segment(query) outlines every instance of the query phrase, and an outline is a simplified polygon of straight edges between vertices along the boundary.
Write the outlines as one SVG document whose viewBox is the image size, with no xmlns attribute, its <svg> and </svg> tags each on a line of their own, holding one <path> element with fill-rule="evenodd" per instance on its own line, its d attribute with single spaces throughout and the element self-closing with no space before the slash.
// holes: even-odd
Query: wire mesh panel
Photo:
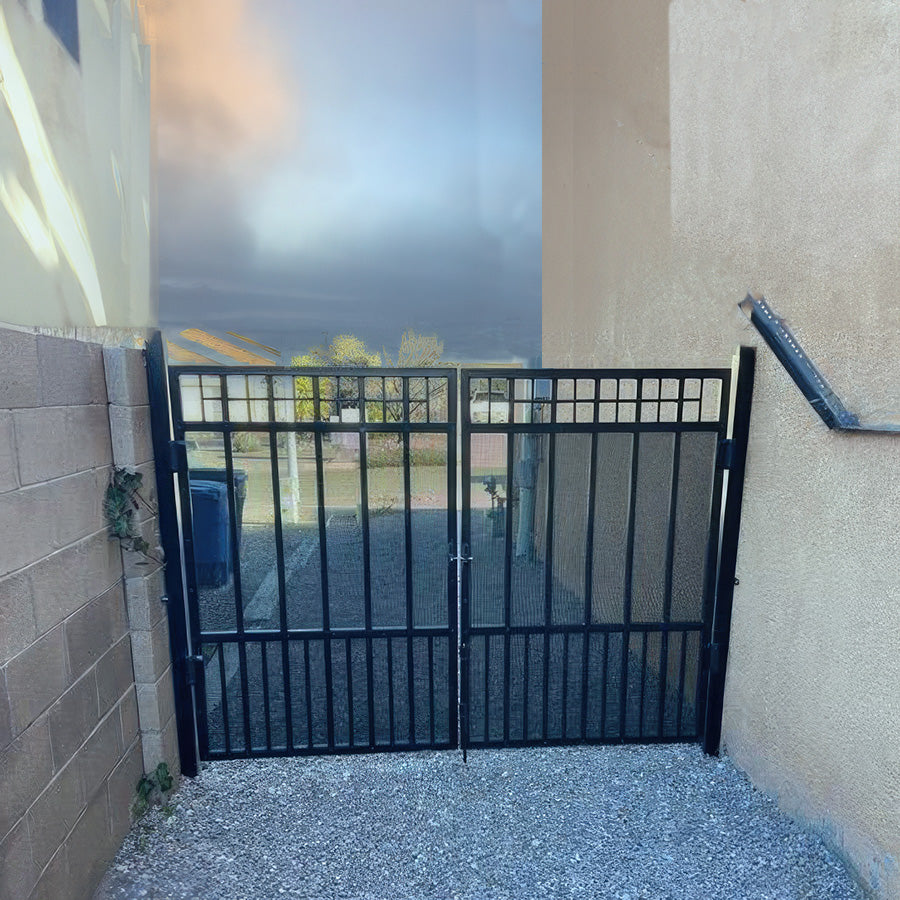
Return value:
<svg viewBox="0 0 900 900">
<path fill-rule="evenodd" d="M 174 366 L 169 372 L 175 437 L 184 442 L 186 462 L 179 480 L 201 757 L 220 758 L 456 746 L 457 740 L 457 574 L 447 552 L 456 536 L 456 374 L 453 370 L 223 368 Z"/>
<path fill-rule="evenodd" d="M 722 484 L 716 453 L 726 434 L 731 372 L 727 370 L 464 370 L 462 378 L 462 535 L 472 560 L 463 570 L 461 692 L 463 746 L 596 742 L 695 740 L 703 717 L 705 652 L 710 636 Z"/>
</svg>

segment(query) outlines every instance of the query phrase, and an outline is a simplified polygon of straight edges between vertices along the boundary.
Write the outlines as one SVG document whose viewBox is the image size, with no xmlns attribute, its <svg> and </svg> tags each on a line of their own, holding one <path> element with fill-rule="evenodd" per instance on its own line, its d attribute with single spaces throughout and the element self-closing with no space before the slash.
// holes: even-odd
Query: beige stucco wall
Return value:
<svg viewBox="0 0 900 900">
<path fill-rule="evenodd" d="M 155 324 L 158 314 L 150 286 L 150 99 L 149 50 L 141 41 L 140 24 L 129 0 L 79 0 L 80 63 L 75 62 L 43 19 L 42 0 L 0 0 L 0 229 L 0 269 L 5 275 L 0 297 L 0 322 L 61 328 L 105 326 L 144 327 Z"/>
<path fill-rule="evenodd" d="M 553 0 L 544 4 L 544 218 L 543 351 L 545 364 L 728 364 L 738 342 L 760 345 L 726 696 L 724 740 L 727 751 L 760 787 L 776 795 L 786 810 L 819 829 L 882 897 L 900 897 L 900 602 L 896 572 L 900 555 L 900 437 L 834 434 L 827 430 L 735 307 L 748 290 L 763 293 L 793 328 L 849 407 L 871 421 L 900 412 L 900 302 L 900 6 L 886 0 L 729 0 L 717 4 L 702 0 Z"/>
</svg>

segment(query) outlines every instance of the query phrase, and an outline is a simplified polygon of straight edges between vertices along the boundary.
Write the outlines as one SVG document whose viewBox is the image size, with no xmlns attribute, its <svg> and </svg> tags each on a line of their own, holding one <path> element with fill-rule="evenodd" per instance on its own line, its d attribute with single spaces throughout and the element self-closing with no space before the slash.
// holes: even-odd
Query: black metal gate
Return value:
<svg viewBox="0 0 900 900">
<path fill-rule="evenodd" d="M 462 748 L 541 744 L 691 741 L 703 738 L 709 750 L 718 750 L 718 720 L 707 728 L 707 695 L 721 719 L 720 679 L 724 674 L 734 566 L 720 598 L 718 640 L 713 640 L 723 480 L 735 444 L 728 442 L 731 370 L 465 370 L 462 379 L 462 541 L 466 564 L 462 580 L 461 627 Z M 733 473 L 732 491 L 739 510 L 753 352 L 743 355 L 740 455 L 742 469 Z"/>
<path fill-rule="evenodd" d="M 330 370 L 258 368 L 223 369 L 199 366 L 170 368 L 174 436 L 183 446 L 179 486 L 200 755 L 206 759 L 457 746 L 457 573 L 446 552 L 456 533 L 456 379 L 454 370 Z"/>
<path fill-rule="evenodd" d="M 729 438 L 730 370 L 462 370 L 462 433 L 458 437 L 456 369 L 310 369 L 185 366 L 166 368 L 160 338 L 150 348 L 149 363 L 161 528 L 169 561 L 166 577 L 169 596 L 186 598 L 169 606 L 182 767 L 190 775 L 200 759 L 555 743 L 697 740 L 717 751 L 753 367 L 752 351 L 744 348 Z M 722 471 L 732 465 L 723 515 Z"/>
</svg>

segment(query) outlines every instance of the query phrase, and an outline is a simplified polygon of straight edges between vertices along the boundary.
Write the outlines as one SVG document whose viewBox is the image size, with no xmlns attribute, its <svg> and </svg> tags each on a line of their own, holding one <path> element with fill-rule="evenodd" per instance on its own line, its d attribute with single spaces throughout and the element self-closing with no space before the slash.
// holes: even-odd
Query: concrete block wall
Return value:
<svg viewBox="0 0 900 900">
<path fill-rule="evenodd" d="M 138 464 L 152 494 L 154 482 L 147 430 L 146 389 L 141 351 L 108 352 L 106 366 L 101 345 L 0 328 L 0 574 L 0 896 L 6 900 L 88 898 L 130 826 L 130 808 L 141 772 L 164 758 L 177 772 L 166 632 L 159 567 L 140 567 L 108 537 L 102 502 L 114 465 Z M 129 434 L 110 430 L 110 410 L 131 428 Z M 142 741 L 138 711 L 142 708 L 147 730 Z"/>
<path fill-rule="evenodd" d="M 162 566 L 135 553 L 123 552 L 124 583 L 134 662 L 134 677 L 140 720 L 145 771 L 152 772 L 160 762 L 166 762 L 173 774 L 179 774 L 171 659 L 169 648 L 168 620 L 164 603 L 165 589 Z M 109 401 L 109 416 L 114 466 L 134 469 L 143 474 L 142 495 L 154 511 L 157 505 L 146 366 L 142 351 L 117 347 L 104 347 L 103 352 Z M 153 549 L 153 555 L 160 559 L 157 516 L 143 506 L 138 513 L 143 535 Z"/>
</svg>

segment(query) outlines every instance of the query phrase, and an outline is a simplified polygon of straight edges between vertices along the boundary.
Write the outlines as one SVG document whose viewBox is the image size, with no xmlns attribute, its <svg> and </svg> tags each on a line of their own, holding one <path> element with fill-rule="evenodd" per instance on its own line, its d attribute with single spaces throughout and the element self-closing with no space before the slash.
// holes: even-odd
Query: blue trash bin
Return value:
<svg viewBox="0 0 900 900">
<path fill-rule="evenodd" d="M 226 584 L 232 572 L 232 555 L 231 551 L 227 488 L 223 482 L 196 480 L 190 482 L 195 568 L 198 585 L 217 587 Z"/>
<path fill-rule="evenodd" d="M 237 545 L 239 550 L 241 545 L 242 519 L 243 510 L 247 492 L 247 472 L 240 469 L 234 469 L 233 473 L 236 514 Z M 226 469 L 206 468 L 190 469 L 190 475 L 192 484 L 195 480 L 205 482 L 218 482 L 227 485 L 227 473 Z"/>
</svg>

